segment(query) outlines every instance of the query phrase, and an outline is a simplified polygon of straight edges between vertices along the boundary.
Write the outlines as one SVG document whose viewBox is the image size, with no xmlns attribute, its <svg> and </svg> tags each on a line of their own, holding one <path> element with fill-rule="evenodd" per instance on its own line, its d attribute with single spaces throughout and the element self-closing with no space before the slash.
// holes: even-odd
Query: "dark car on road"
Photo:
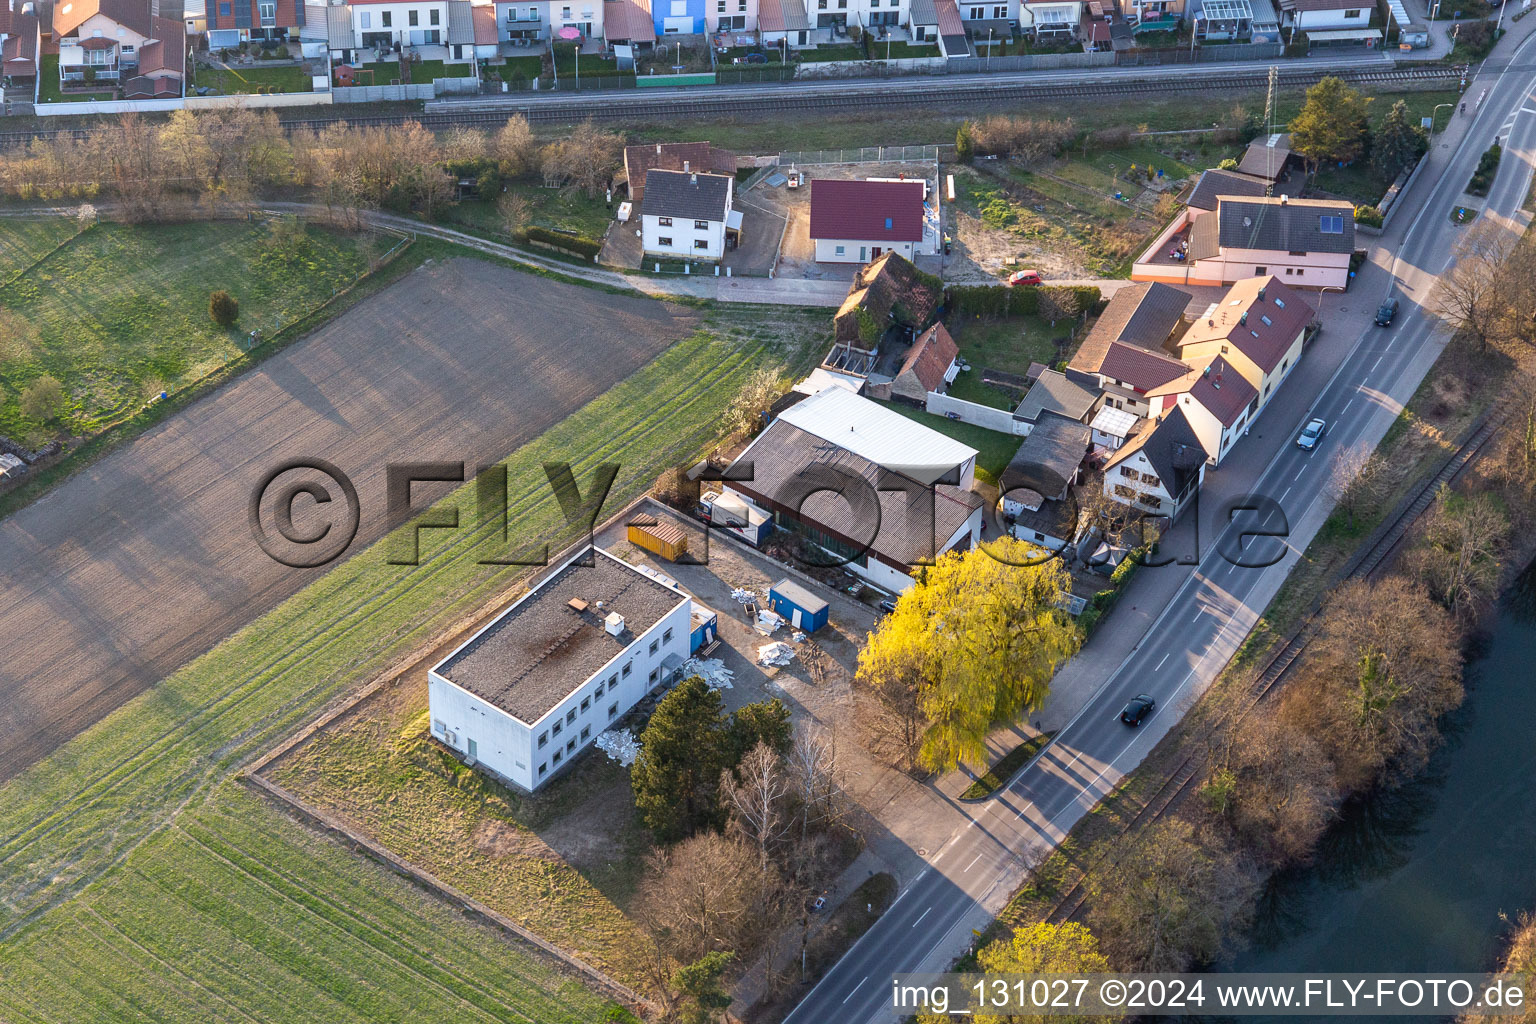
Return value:
<svg viewBox="0 0 1536 1024">
<path fill-rule="evenodd" d="M 1378 309 L 1374 322 L 1379 326 L 1389 326 L 1392 322 L 1399 307 L 1399 301 L 1395 298 L 1388 298 Z"/>
<path fill-rule="evenodd" d="M 1139 726 L 1155 709 L 1156 705 L 1154 698 L 1145 694 L 1134 697 L 1124 708 L 1119 715 L 1121 721 L 1127 725 L 1133 727 Z"/>
<path fill-rule="evenodd" d="M 1323 419 L 1312 419 L 1303 429 L 1296 439 L 1297 446 L 1306 451 L 1311 451 L 1315 449 L 1326 431 L 1327 425 Z"/>
</svg>

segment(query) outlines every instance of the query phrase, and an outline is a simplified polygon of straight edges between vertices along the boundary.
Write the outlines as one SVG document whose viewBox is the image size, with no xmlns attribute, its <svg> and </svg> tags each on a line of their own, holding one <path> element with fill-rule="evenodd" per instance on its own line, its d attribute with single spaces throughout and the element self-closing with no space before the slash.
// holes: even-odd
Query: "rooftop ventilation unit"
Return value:
<svg viewBox="0 0 1536 1024">
<path fill-rule="evenodd" d="M 604 622 L 605 631 L 609 634 L 616 637 L 623 632 L 625 625 L 623 616 L 615 612 L 611 612 L 605 617 Z"/>
</svg>

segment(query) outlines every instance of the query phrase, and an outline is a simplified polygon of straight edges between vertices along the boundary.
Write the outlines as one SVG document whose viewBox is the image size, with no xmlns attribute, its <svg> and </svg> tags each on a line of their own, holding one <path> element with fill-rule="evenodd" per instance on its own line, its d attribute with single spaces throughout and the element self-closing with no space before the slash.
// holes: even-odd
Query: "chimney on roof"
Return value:
<svg viewBox="0 0 1536 1024">
<path fill-rule="evenodd" d="M 662 150 L 662 144 L 658 143 L 656 146 L 656 154 L 661 156 Z"/>
<path fill-rule="evenodd" d="M 1257 299 L 1261 302 L 1265 300 L 1265 287 L 1261 286 L 1257 294 Z"/>
<path fill-rule="evenodd" d="M 1280 204 L 1283 206 L 1288 204 L 1288 195 L 1283 193 L 1280 197 Z"/>
<path fill-rule="evenodd" d="M 690 161 L 684 159 L 683 164 L 683 170 L 687 173 L 690 169 Z"/>
<path fill-rule="evenodd" d="M 1213 383 L 1213 389 L 1219 390 L 1221 386 L 1222 374 L 1219 370 Z"/>
<path fill-rule="evenodd" d="M 690 175 L 690 183 L 696 186 L 697 182 L 697 174 L 695 173 Z"/>
<path fill-rule="evenodd" d="M 619 614 L 615 612 L 611 612 L 606 617 L 604 621 L 604 627 L 606 632 L 610 635 L 617 637 L 622 633 L 625 627 L 624 618 Z"/>
</svg>

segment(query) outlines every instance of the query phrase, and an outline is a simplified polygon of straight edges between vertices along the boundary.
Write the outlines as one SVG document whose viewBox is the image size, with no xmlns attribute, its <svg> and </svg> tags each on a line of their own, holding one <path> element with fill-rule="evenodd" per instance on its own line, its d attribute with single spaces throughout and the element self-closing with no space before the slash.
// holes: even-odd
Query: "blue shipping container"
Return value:
<svg viewBox="0 0 1536 1024">
<path fill-rule="evenodd" d="M 828 624 L 829 604 L 802 586 L 785 578 L 770 588 L 768 598 L 769 607 L 797 628 L 809 634 Z"/>
</svg>

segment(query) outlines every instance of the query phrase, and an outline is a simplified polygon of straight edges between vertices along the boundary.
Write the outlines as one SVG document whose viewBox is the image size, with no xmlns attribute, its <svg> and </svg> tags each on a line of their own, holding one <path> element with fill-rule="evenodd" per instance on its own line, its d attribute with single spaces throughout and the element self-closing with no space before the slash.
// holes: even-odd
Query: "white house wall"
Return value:
<svg viewBox="0 0 1536 1024">
<path fill-rule="evenodd" d="M 706 228 L 698 228 L 694 221 L 675 217 L 671 226 L 660 226 L 658 216 L 642 215 L 642 246 L 645 253 L 673 255 L 681 258 L 702 259 L 717 261 L 723 257 L 725 245 L 725 223 L 720 221 L 709 221 Z M 695 246 L 697 240 L 703 240 L 708 244 L 702 249 Z M 663 239 L 671 239 L 671 245 L 662 244 Z"/>
<path fill-rule="evenodd" d="M 913 258 L 914 242 L 878 242 L 843 239 L 815 239 L 815 258 L 817 262 L 844 263 L 863 265 L 874 259 L 874 249 L 879 248 L 882 254 L 886 252 L 895 252 L 909 260 Z"/>
</svg>

